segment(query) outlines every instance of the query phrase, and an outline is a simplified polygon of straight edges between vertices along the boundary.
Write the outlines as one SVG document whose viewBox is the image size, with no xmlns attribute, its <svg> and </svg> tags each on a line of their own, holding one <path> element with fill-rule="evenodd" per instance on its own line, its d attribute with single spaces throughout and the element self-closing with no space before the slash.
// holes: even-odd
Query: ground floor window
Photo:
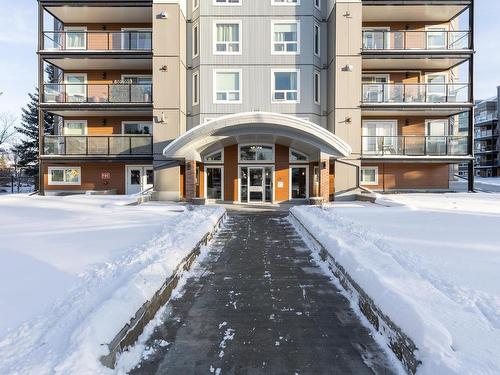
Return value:
<svg viewBox="0 0 500 375">
<path fill-rule="evenodd" d="M 290 168 L 290 181 L 291 179 L 290 188 L 290 195 L 291 199 L 303 199 L 307 198 L 308 194 L 308 166 L 297 166 Z"/>
<path fill-rule="evenodd" d="M 81 185 L 81 167 L 48 167 L 48 185 Z"/>
<path fill-rule="evenodd" d="M 378 185 L 378 167 L 362 167 L 360 171 L 360 183 L 363 185 Z"/>
<path fill-rule="evenodd" d="M 223 167 L 206 167 L 206 191 L 207 199 L 218 200 L 223 200 Z"/>
</svg>

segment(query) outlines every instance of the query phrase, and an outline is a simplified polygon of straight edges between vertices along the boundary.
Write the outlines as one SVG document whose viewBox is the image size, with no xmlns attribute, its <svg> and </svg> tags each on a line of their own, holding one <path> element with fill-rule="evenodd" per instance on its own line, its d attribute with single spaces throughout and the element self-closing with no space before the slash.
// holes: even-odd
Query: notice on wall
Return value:
<svg viewBox="0 0 500 375">
<path fill-rule="evenodd" d="M 104 180 L 108 180 L 112 177 L 111 176 L 110 172 L 101 172 L 101 179 Z"/>
<path fill-rule="evenodd" d="M 283 188 L 284 186 L 284 185 L 283 181 L 278 181 L 277 184 L 278 189 L 279 188 Z"/>
</svg>

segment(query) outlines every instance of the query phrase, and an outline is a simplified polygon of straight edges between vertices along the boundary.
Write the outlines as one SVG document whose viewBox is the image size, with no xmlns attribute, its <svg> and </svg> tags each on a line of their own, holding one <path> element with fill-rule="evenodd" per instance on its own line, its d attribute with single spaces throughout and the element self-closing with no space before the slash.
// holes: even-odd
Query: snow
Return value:
<svg viewBox="0 0 500 375">
<path fill-rule="evenodd" d="M 321 208 L 304 206 L 292 208 L 293 212 L 386 314 L 411 337 L 419 349 L 418 356 L 422 363 L 417 374 L 500 374 L 500 248 L 497 231 L 500 226 L 500 194 L 451 194 L 405 194 L 380 196 L 376 204 L 357 202 L 336 204 Z"/>
<path fill-rule="evenodd" d="M 486 178 L 480 177 L 475 177 L 475 187 L 481 189 L 488 191 L 496 192 L 500 192 L 500 177 L 490 177 Z"/>
<path fill-rule="evenodd" d="M 114 373 L 100 365 L 98 358 L 108 352 L 106 346 L 143 303 L 150 298 L 205 233 L 211 230 L 224 211 L 217 207 L 198 207 L 188 211 L 184 206 L 153 203 L 130 207 L 137 199 L 132 196 L 93 196 L 45 197 L 21 195 L 0 196 L 0 302 L 2 318 L 0 322 L 0 374 L 97 374 Z"/>
</svg>

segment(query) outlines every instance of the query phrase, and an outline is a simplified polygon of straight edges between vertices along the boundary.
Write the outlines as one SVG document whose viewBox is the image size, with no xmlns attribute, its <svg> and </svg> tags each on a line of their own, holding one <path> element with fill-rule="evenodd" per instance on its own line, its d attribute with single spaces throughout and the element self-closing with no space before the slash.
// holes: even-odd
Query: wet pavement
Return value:
<svg viewBox="0 0 500 375">
<path fill-rule="evenodd" d="M 163 323 L 157 327 L 148 341 L 147 354 L 131 374 L 381 374 L 396 374 L 385 353 L 376 343 L 351 309 L 347 300 L 313 260 L 311 252 L 287 220 L 287 214 L 282 212 L 270 212 L 252 213 L 230 212 L 228 220 L 211 245 L 209 254 L 195 269 L 194 276 L 187 280 L 182 296 L 171 301 L 162 317 Z"/>
</svg>

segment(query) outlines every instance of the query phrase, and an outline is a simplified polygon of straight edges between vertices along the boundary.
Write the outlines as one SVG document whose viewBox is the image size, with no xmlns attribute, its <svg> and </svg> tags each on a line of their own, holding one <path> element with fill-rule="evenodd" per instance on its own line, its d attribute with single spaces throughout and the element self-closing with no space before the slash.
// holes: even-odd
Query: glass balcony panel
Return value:
<svg viewBox="0 0 500 375">
<path fill-rule="evenodd" d="M 468 136 L 411 136 L 362 136 L 363 155 L 368 156 L 424 156 L 464 156 L 468 155 Z"/>
<path fill-rule="evenodd" d="M 152 86 L 149 84 L 132 84 L 130 88 L 131 88 L 131 93 L 130 91 L 131 98 L 131 102 L 138 103 L 147 103 L 151 102 L 152 94 Z"/>
<path fill-rule="evenodd" d="M 64 155 L 65 153 L 65 148 L 64 137 L 58 136 L 47 136 L 45 137 L 44 148 L 44 154 L 47 155 Z"/>
<path fill-rule="evenodd" d="M 131 91 L 130 93 L 131 89 L 130 85 L 126 84 L 120 85 L 122 84 L 117 84 L 119 85 L 109 85 L 109 102 L 112 103 L 127 103 L 131 102 L 130 97 Z"/>
<path fill-rule="evenodd" d="M 85 155 L 86 153 L 86 149 L 87 137 L 81 136 L 83 137 L 77 136 L 73 136 L 69 137 L 64 137 L 65 141 L 65 147 L 66 155 Z"/>
<path fill-rule="evenodd" d="M 108 137 L 88 137 L 88 154 L 91 155 L 108 155 Z"/>
<path fill-rule="evenodd" d="M 384 83 L 365 83 L 362 85 L 363 99 L 363 103 L 469 103 L 469 84 L 460 83 L 442 84 L 410 84 L 396 83 L 392 84 Z"/>
<path fill-rule="evenodd" d="M 130 138 L 131 142 L 131 154 L 136 155 L 147 155 L 152 153 L 151 144 L 151 137 L 137 136 L 135 136 Z"/>
<path fill-rule="evenodd" d="M 115 137 L 111 137 L 109 138 L 110 144 L 110 154 L 113 155 L 127 155 L 131 154 L 130 149 L 130 137 L 122 136 L 117 136 Z"/>
</svg>

